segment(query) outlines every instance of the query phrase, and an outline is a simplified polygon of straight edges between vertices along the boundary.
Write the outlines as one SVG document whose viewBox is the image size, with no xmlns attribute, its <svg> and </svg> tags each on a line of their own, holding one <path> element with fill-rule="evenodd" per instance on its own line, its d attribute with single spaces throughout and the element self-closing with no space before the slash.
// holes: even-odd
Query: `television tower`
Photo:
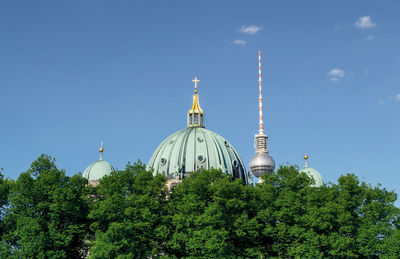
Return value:
<svg viewBox="0 0 400 259">
<path fill-rule="evenodd" d="M 252 174 L 258 178 L 264 174 L 273 172 L 275 168 L 275 162 L 273 158 L 269 155 L 267 143 L 268 137 L 264 132 L 263 123 L 262 95 L 261 64 L 261 54 L 259 50 L 259 127 L 258 134 L 255 134 L 255 149 L 256 153 L 255 154 L 250 161 L 250 170 Z"/>
</svg>

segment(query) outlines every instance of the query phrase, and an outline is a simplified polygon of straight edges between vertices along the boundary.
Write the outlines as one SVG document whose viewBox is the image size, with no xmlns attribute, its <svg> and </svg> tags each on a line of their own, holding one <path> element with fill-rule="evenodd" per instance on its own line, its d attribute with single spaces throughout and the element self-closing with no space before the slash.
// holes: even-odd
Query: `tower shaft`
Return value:
<svg viewBox="0 0 400 259">
<path fill-rule="evenodd" d="M 263 124 L 263 116 L 262 99 L 262 86 L 261 81 L 262 83 L 261 74 L 261 55 L 259 50 L 259 134 L 263 134 L 264 133 Z"/>
<path fill-rule="evenodd" d="M 259 50 L 259 101 L 259 127 L 258 134 L 255 135 L 255 145 L 256 153 L 268 153 L 267 142 L 268 136 L 264 134 L 263 119 L 263 112 L 262 99 L 263 101 L 262 94 L 262 89 L 261 68 L 261 53 Z"/>
<path fill-rule="evenodd" d="M 256 134 L 255 137 L 255 145 L 256 153 L 268 153 L 268 149 L 267 144 L 268 136 L 264 134 Z"/>
</svg>

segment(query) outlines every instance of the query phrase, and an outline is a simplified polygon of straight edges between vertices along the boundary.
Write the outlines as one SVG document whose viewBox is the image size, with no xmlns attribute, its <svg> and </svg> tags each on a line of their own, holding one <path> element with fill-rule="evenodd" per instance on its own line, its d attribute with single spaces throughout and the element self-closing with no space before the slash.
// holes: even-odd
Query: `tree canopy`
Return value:
<svg viewBox="0 0 400 259">
<path fill-rule="evenodd" d="M 65 171 L 57 168 L 53 158 L 43 155 L 15 180 L 5 179 L 0 171 L 0 258 L 8 258 L 132 258 L 166 257 L 173 258 L 197 257 L 216 258 L 279 258 L 283 257 L 310 258 L 364 257 L 373 258 L 383 257 L 394 258 L 400 257 L 400 209 L 394 205 L 398 195 L 379 186 L 373 186 L 361 181 L 353 174 L 342 175 L 336 183 L 330 183 L 318 188 L 312 187 L 313 180 L 295 166 L 281 166 L 276 172 L 263 176 L 263 183 L 245 186 L 241 180 L 235 180 L 219 170 L 212 169 L 195 172 L 171 190 L 166 189 L 166 177 L 147 171 L 143 163 L 127 164 L 124 170 L 116 171 L 101 179 L 97 187 L 92 187 L 79 173 L 68 177 Z"/>
<path fill-rule="evenodd" d="M 20 175 L 17 180 L 10 183 L 9 204 L 4 221 L 6 230 L 2 237 L 3 248 L 7 244 L 9 254 L 15 257 L 46 258 L 79 258 L 86 254 L 85 244 L 88 225 L 87 217 L 89 210 L 86 189 L 87 180 L 78 175 L 68 177 L 63 170 L 59 170 L 55 164 L 55 160 L 48 156 L 43 155 L 31 164 L 30 169 Z"/>
<path fill-rule="evenodd" d="M 90 251 L 91 258 L 115 258 L 123 255 L 127 258 L 146 258 L 152 255 L 156 255 L 161 253 L 160 247 L 165 237 L 165 227 L 164 216 L 167 199 L 166 200 L 167 189 L 165 188 L 166 178 L 160 175 L 153 177 L 152 173 L 145 170 L 145 166 L 139 162 L 133 165 L 128 164 L 124 171 L 113 172 L 111 175 L 103 177 L 94 192 L 92 207 L 89 217 L 92 223 L 90 228 L 95 234 Z"/>
</svg>

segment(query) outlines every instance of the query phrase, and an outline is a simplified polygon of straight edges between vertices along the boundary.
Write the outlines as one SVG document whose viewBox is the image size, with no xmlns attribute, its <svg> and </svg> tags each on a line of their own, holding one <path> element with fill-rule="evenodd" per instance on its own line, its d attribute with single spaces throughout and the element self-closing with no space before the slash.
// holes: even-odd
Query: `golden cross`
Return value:
<svg viewBox="0 0 400 259">
<path fill-rule="evenodd" d="M 195 83 L 195 93 L 197 93 L 197 83 L 201 81 L 196 78 L 198 77 L 195 77 L 195 79 L 191 81 Z"/>
</svg>

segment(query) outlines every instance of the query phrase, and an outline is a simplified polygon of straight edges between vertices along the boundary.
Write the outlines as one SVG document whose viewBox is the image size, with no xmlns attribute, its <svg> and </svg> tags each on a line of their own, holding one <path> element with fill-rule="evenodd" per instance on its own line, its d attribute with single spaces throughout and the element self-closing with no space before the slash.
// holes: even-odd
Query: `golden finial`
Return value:
<svg viewBox="0 0 400 259">
<path fill-rule="evenodd" d="M 104 151 L 103 145 L 103 141 L 101 141 L 101 145 L 99 149 L 100 155 L 100 160 L 102 160 L 102 154 Z"/>
<path fill-rule="evenodd" d="M 195 83 L 195 94 L 197 94 L 197 83 L 200 82 L 197 78 L 196 76 L 195 78 L 191 81 Z"/>
<path fill-rule="evenodd" d="M 305 167 L 308 167 L 308 161 L 307 163 L 308 157 L 307 153 L 306 152 L 304 156 L 305 162 Z"/>
</svg>

